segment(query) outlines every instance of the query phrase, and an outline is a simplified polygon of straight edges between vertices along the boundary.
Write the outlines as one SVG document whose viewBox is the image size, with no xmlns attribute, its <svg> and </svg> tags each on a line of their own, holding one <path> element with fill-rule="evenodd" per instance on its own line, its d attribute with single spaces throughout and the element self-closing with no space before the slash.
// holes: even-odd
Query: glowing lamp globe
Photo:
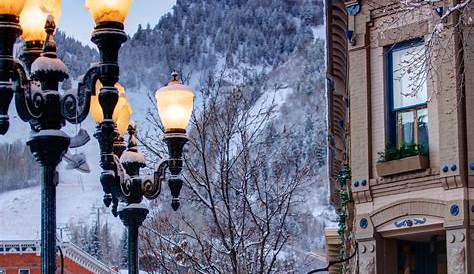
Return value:
<svg viewBox="0 0 474 274">
<path fill-rule="evenodd" d="M 25 42 L 38 41 L 43 41 L 46 37 L 46 33 L 44 29 L 47 17 L 51 14 L 53 16 L 56 24 L 58 24 L 59 19 L 61 15 L 61 0 L 26 0 L 26 3 L 20 15 L 20 23 L 23 30 L 22 38 Z"/>
<path fill-rule="evenodd" d="M 189 87 L 182 84 L 176 79 L 177 75 L 172 75 L 176 78 L 170 82 L 167 86 L 160 89 L 156 92 L 155 97 L 156 99 L 158 112 L 166 133 L 181 133 L 186 132 L 193 110 L 194 98 L 193 90 Z"/>
<path fill-rule="evenodd" d="M 115 86 L 119 92 L 119 98 L 113 114 L 113 120 L 117 125 L 117 129 L 122 137 L 125 134 L 128 127 L 129 121 L 133 112 L 131 107 L 126 96 L 125 89 L 121 84 L 117 83 Z M 96 87 L 96 95 L 91 97 L 90 114 L 94 121 L 98 124 L 102 123 L 104 119 L 102 107 L 100 106 L 98 94 L 103 85 L 97 80 Z"/>
<path fill-rule="evenodd" d="M 1 0 L 0 3 L 0 15 L 8 15 L 19 16 L 21 12 L 24 7 L 26 0 Z"/>
<path fill-rule="evenodd" d="M 116 122 L 117 130 L 122 138 L 123 137 L 127 131 L 131 117 L 133 112 L 128 100 L 125 100 L 125 104 L 120 110 L 114 111 L 114 115 L 115 115 L 117 111 L 118 113 Z"/>
<path fill-rule="evenodd" d="M 96 24 L 104 22 L 116 22 L 123 23 L 127 17 L 131 6 L 134 0 L 86 0 L 85 5 L 90 12 Z"/>
</svg>

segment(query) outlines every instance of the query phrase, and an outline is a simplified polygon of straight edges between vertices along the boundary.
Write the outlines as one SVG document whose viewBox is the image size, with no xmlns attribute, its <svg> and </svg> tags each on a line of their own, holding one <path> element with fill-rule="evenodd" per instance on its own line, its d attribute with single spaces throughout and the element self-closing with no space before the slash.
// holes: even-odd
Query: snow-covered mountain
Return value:
<svg viewBox="0 0 474 274">
<path fill-rule="evenodd" d="M 155 131 L 156 127 L 151 121 L 151 114 L 156 115 L 155 107 L 149 98 L 155 90 L 168 82 L 170 71 L 176 69 L 182 73 L 183 80 L 199 91 L 213 75 L 223 75 L 229 86 L 240 85 L 252 90 L 252 102 L 256 108 L 264 106 L 274 99 L 278 106 L 278 111 L 269 123 L 267 133 L 293 131 L 294 144 L 273 143 L 275 152 L 269 152 L 268 158 L 277 157 L 281 150 L 288 149 L 302 151 L 302 160 L 311 164 L 312 188 L 307 190 L 307 198 L 303 203 L 293 226 L 299 231 L 300 238 L 293 243 L 292 251 L 286 251 L 287 255 L 306 257 L 304 267 L 315 266 L 311 261 L 311 254 L 323 248 L 323 227 L 332 224 L 334 216 L 327 198 L 327 176 L 325 167 L 326 151 L 326 105 L 324 87 L 324 51 L 323 2 L 310 0 L 178 0 L 172 12 L 160 19 L 155 26 L 139 26 L 136 34 L 124 45 L 120 56 L 121 80 L 133 109 L 133 120 L 137 121 L 142 134 Z M 72 136 L 81 128 L 87 129 L 92 140 L 84 147 L 79 148 L 71 153 L 85 153 L 92 172 L 87 174 L 66 170 L 64 165 L 60 165 L 60 183 L 58 187 L 58 224 L 78 223 L 93 224 L 96 219 L 96 207 L 102 207 L 102 191 L 99 181 L 99 152 L 97 141 L 92 137 L 95 127 L 91 119 L 87 119 L 81 126 L 69 126 L 64 130 Z M 21 189 L 0 193 L 0 219 L 7 219 L 10 226 L 0 226 L 0 239 L 38 239 L 40 187 L 34 186 L 38 178 L 35 173 L 25 176 L 31 184 L 20 184 L 16 187 Z M 63 84 L 63 89 L 69 89 L 86 70 L 89 64 L 97 60 L 97 52 L 60 33 L 57 37 L 59 55 L 69 67 L 73 81 Z M 0 136 L 0 143 L 11 143 L 18 139 L 25 142 L 30 129 L 16 117 L 11 106 L 12 128 L 6 136 Z M 102 220 L 109 222 L 113 232 L 118 239 L 123 227 L 120 221 L 112 217 L 108 211 L 100 211 Z M 206 100 L 205 95 L 198 92 L 201 97 L 197 100 Z"/>
</svg>

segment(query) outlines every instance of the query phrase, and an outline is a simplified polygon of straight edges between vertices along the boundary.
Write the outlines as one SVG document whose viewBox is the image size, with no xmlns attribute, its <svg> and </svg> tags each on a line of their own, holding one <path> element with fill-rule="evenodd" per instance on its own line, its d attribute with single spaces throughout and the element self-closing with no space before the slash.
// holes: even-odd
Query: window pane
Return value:
<svg viewBox="0 0 474 274">
<path fill-rule="evenodd" d="M 31 272 L 28 270 L 21 270 L 20 269 L 19 274 L 28 274 Z"/>
<path fill-rule="evenodd" d="M 422 43 L 421 45 L 401 49 L 397 49 L 392 52 L 392 59 L 393 65 L 392 69 L 393 81 L 393 105 L 394 109 L 404 108 L 420 104 L 426 103 L 427 99 L 426 76 L 424 72 L 425 69 L 424 64 L 425 47 Z"/>
<path fill-rule="evenodd" d="M 428 132 L 428 112 L 426 108 L 418 110 L 417 114 L 418 120 L 418 144 L 422 145 L 424 150 L 428 150 L 429 145 Z"/>
<path fill-rule="evenodd" d="M 407 144 L 414 144 L 414 113 L 415 112 L 412 111 L 408 112 L 400 112 L 398 115 L 398 129 L 397 131 L 399 135 L 398 138 L 398 145 Z"/>
</svg>

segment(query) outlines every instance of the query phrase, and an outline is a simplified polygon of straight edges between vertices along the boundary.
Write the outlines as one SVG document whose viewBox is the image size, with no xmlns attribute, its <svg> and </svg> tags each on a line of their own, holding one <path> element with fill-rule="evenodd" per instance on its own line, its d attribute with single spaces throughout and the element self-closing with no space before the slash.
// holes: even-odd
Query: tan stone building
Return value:
<svg viewBox="0 0 474 274">
<path fill-rule="evenodd" d="M 472 18 L 464 13 L 462 21 L 456 12 L 449 14 L 449 7 L 461 1 L 442 1 L 436 6 L 430 5 L 409 9 L 399 5 L 404 1 L 326 0 L 327 16 L 327 35 L 329 127 L 329 152 L 332 201 L 337 207 L 339 186 L 335 178 L 344 165 L 350 166 L 352 180 L 346 184 L 352 195 L 354 209 L 349 211 L 349 232 L 345 235 L 352 235 L 358 244 L 358 256 L 345 266 L 348 272 L 369 274 L 428 273 L 474 273 L 474 55 L 471 31 Z"/>
</svg>

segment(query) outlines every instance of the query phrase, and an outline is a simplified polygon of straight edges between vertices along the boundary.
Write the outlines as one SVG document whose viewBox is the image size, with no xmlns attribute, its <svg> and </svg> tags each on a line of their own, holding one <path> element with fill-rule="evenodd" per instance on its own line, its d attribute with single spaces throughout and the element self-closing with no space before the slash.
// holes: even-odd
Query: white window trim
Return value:
<svg viewBox="0 0 474 274">
<path fill-rule="evenodd" d="M 28 273 L 26 274 L 30 274 L 31 272 L 29 268 L 21 268 L 18 270 L 18 274 L 22 274 L 21 271 L 28 271 Z"/>
</svg>

